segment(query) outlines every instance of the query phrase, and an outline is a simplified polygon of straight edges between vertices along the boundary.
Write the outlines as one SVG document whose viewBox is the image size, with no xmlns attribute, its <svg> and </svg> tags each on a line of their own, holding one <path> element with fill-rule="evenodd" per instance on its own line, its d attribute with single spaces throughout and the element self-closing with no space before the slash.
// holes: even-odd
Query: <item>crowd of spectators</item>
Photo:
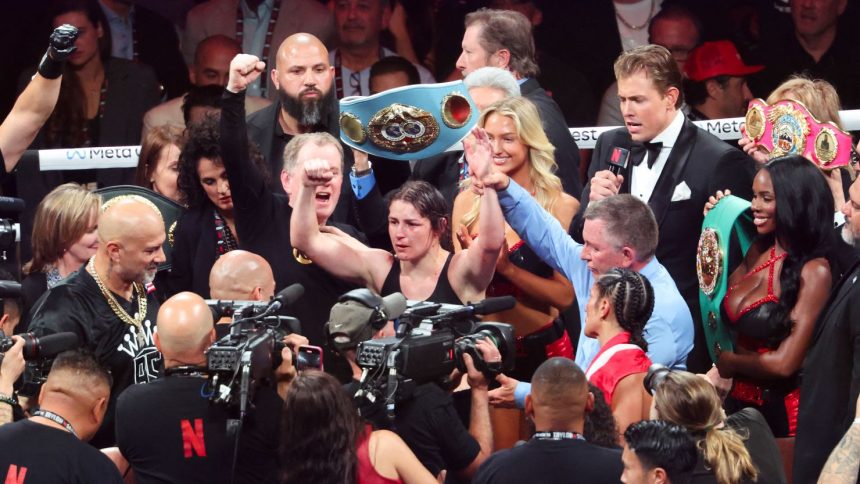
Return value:
<svg viewBox="0 0 860 484">
<path fill-rule="evenodd" d="M 0 190 L 20 231 L 18 246 L 1 247 L 0 291 L 0 473 L 9 482 L 637 482 L 856 482 L 860 465 L 860 315 L 855 315 L 860 259 L 860 198 L 855 141 L 835 170 L 798 151 L 776 156 L 742 126 L 739 140 L 721 140 L 692 121 L 743 117 L 753 98 L 801 104 L 814 128 L 842 134 L 840 111 L 860 109 L 860 63 L 855 60 L 859 6 L 845 0 L 463 0 L 50 0 L 6 5 L 0 35 L 12 49 L 0 87 Z M 353 149 L 341 140 L 340 101 L 461 79 L 475 126 L 459 145 L 431 157 L 402 161 Z M 403 337 L 408 325 L 388 316 L 383 297 L 393 295 L 459 307 L 495 296 L 511 296 L 514 306 L 482 316 L 511 330 L 512 343 L 479 337 L 469 352 L 451 351 L 451 372 L 421 381 L 391 372 L 383 395 L 367 387 L 382 371 L 357 360 L 365 340 Z M 750 238 L 732 239 L 723 256 L 732 262 L 709 315 L 698 257 L 703 221 L 732 196 L 749 201 Z M 38 150 L 103 148 L 137 146 L 137 166 L 47 168 Z M 210 365 L 209 348 L 246 339 L 254 361 L 238 358 L 232 381 Z M 283 332 L 248 337 L 248 308 L 279 314 Z M 590 150 L 580 149 L 568 128 L 606 126 Z M 725 327 L 734 344 L 709 347 L 706 327 Z M 120 197 L 100 196 L 100 189 L 130 185 Z M 0 219 L 0 245 L 11 229 Z M 165 205 L 182 213 L 169 219 Z"/>
</svg>

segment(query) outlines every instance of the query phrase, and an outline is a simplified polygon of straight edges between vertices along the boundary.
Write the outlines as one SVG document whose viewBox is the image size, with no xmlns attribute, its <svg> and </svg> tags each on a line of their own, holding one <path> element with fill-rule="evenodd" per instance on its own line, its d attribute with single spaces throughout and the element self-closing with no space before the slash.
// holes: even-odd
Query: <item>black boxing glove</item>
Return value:
<svg viewBox="0 0 860 484">
<path fill-rule="evenodd" d="M 41 76 L 47 79 L 55 79 L 61 76 L 66 59 L 77 49 L 74 45 L 79 34 L 79 30 L 75 27 L 68 24 L 64 24 L 54 29 L 49 40 L 49 46 L 38 67 L 38 71 Z"/>
</svg>

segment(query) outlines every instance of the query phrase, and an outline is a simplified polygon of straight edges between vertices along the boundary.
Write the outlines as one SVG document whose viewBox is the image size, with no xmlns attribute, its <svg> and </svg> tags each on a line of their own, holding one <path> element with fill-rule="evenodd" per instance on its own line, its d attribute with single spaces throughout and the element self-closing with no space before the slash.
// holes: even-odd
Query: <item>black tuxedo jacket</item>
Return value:
<svg viewBox="0 0 860 484">
<path fill-rule="evenodd" d="M 659 238 L 656 256 L 667 269 L 687 302 L 698 300 L 695 254 L 703 220 L 703 208 L 709 196 L 717 190 L 730 189 L 734 195 L 750 200 L 752 195 L 752 181 L 755 171 L 755 162 L 743 152 L 728 145 L 709 133 L 701 129 L 686 119 L 648 203 L 655 216 L 659 229 Z M 608 161 L 613 147 L 630 148 L 633 143 L 625 127 L 602 133 L 596 144 L 589 172 L 589 180 L 599 171 L 608 169 Z M 582 241 L 583 214 L 589 200 L 590 180 L 582 193 L 580 210 L 574 220 L 571 230 L 575 239 Z M 671 201 L 677 185 L 685 182 L 691 191 L 689 199 Z M 629 193 L 633 163 L 629 163 L 621 193 Z"/>
<path fill-rule="evenodd" d="M 564 116 L 559 106 L 546 92 L 535 79 L 528 79 L 520 85 L 522 95 L 535 104 L 539 113 L 545 133 L 550 142 L 555 148 L 555 160 L 558 166 L 557 174 L 562 182 L 564 191 L 575 197 L 581 190 L 582 185 L 579 176 L 580 155 L 579 149 L 570 133 Z"/>
<path fill-rule="evenodd" d="M 833 289 L 823 312 L 819 316 L 811 343 L 802 368 L 800 402 L 794 455 L 793 474 L 795 483 L 815 483 L 830 453 L 853 422 L 855 411 L 855 404 L 860 393 L 860 303 L 860 263 L 856 263 Z"/>
</svg>

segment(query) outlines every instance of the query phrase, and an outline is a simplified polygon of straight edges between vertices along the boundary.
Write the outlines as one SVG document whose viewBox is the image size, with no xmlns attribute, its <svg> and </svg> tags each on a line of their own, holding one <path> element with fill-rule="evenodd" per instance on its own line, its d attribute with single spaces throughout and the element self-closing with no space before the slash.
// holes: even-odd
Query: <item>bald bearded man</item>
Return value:
<svg viewBox="0 0 860 484">
<path fill-rule="evenodd" d="M 257 144 L 268 161 L 270 169 L 270 187 L 276 193 L 284 193 L 286 188 L 279 182 L 283 163 L 284 147 L 295 135 L 314 132 L 327 132 L 339 140 L 340 130 L 338 121 L 339 109 L 333 86 L 334 68 L 330 65 L 328 51 L 323 43 L 315 36 L 304 32 L 287 37 L 278 49 L 274 68 L 269 71 L 270 85 L 277 89 L 279 101 L 247 117 L 247 130 L 249 139 Z M 350 219 L 349 205 L 351 197 L 348 186 L 341 186 L 341 198 L 331 217 L 333 221 L 346 222 Z M 348 171 L 353 163 L 352 151 L 346 148 L 345 164 Z"/>
<path fill-rule="evenodd" d="M 39 410 L 35 411 L 30 418 L 0 427 L 0 475 L 6 475 L 5 482 L 35 484 L 45 483 L 78 482 L 123 483 L 123 479 L 112 462 L 94 447 L 85 444 L 98 430 L 105 414 L 110 393 L 111 377 L 89 352 L 76 350 L 62 353 L 57 356 L 39 396 Z"/>
<path fill-rule="evenodd" d="M 107 447 L 114 443 L 113 418 L 116 395 L 133 383 L 144 383 L 156 379 L 162 358 L 154 345 L 153 336 L 159 301 L 146 288 L 154 277 L 159 264 L 166 260 L 161 246 L 165 238 L 164 222 L 157 208 L 150 202 L 138 196 L 131 195 L 114 198 L 102 206 L 98 222 L 99 247 L 95 255 L 81 268 L 42 296 L 34 305 L 29 329 L 38 336 L 69 331 L 77 335 L 82 346 L 93 352 L 99 362 L 110 370 L 113 377 L 112 395 L 102 429 L 93 439 L 94 446 Z"/>
<path fill-rule="evenodd" d="M 215 341 L 215 331 L 211 312 L 201 296 L 184 291 L 168 299 L 160 308 L 155 342 L 164 359 L 165 375 L 151 383 L 131 386 L 120 395 L 117 407 L 116 428 L 118 448 L 133 469 L 137 483 L 157 482 L 208 483 L 230 481 L 234 439 L 227 432 L 227 419 L 236 418 L 226 406 L 211 403 L 207 397 L 206 349 Z M 277 472 L 278 424 L 282 402 L 272 387 L 260 387 L 254 396 L 254 413 L 243 422 L 235 482 L 276 482 Z M 287 365 L 291 362 L 287 353 Z"/>
</svg>

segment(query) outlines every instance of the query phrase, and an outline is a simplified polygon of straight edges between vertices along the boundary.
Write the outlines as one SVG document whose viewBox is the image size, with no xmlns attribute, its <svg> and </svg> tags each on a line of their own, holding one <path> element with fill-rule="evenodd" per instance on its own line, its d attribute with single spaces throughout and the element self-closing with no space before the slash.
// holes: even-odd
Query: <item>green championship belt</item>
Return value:
<svg viewBox="0 0 860 484">
<path fill-rule="evenodd" d="M 172 251 L 174 240 L 174 233 L 179 219 L 184 211 L 184 207 L 170 199 L 160 194 L 148 189 L 142 187 L 129 185 L 119 185 L 96 190 L 95 192 L 101 196 L 102 204 L 116 197 L 127 195 L 136 195 L 141 197 L 152 203 L 159 211 L 163 219 L 166 232 L 166 237 L 163 245 L 163 249 L 165 256 L 165 262 L 159 265 L 158 270 L 169 270 L 171 266 L 172 256 Z"/>
<path fill-rule="evenodd" d="M 720 352 L 724 350 L 733 351 L 733 338 L 721 319 L 720 306 L 727 290 L 729 262 L 729 244 L 733 233 L 737 234 L 742 254 L 746 253 L 756 236 L 756 231 L 749 211 L 750 202 L 731 195 L 721 199 L 708 213 L 703 222 L 702 231 L 698 244 L 696 265 L 700 291 L 699 296 L 703 325 L 709 352 L 712 359 L 715 363 Z"/>
</svg>

